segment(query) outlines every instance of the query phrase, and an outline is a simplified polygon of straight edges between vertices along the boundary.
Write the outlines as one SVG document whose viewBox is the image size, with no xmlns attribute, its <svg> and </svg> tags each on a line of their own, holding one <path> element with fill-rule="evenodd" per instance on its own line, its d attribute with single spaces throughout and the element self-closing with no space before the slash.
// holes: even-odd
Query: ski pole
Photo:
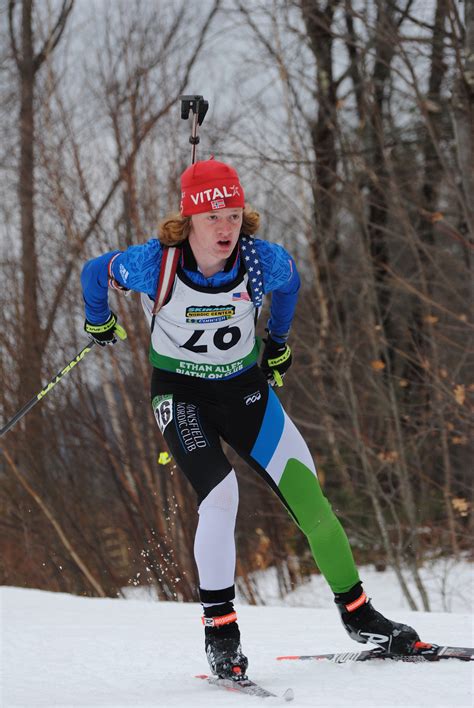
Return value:
<svg viewBox="0 0 474 708">
<path fill-rule="evenodd" d="M 17 412 L 13 418 L 0 430 L 0 438 L 6 433 L 43 398 L 46 394 L 50 392 L 55 385 L 75 366 L 84 358 L 87 353 L 91 351 L 95 343 L 94 341 L 90 341 L 47 385 L 35 396 Z"/>
<path fill-rule="evenodd" d="M 189 116 L 190 111 L 192 111 L 193 115 L 191 134 L 189 141 L 192 145 L 191 160 L 192 164 L 194 164 L 196 160 L 197 145 L 199 144 L 200 138 L 198 135 L 198 126 L 201 126 L 209 107 L 208 101 L 205 101 L 201 95 L 184 95 L 180 97 L 181 103 L 181 118 L 186 120 Z"/>
<path fill-rule="evenodd" d="M 157 290 L 151 316 L 150 330 L 153 334 L 157 314 L 164 303 L 171 289 L 173 283 L 180 252 L 176 247 L 164 248 Z M 201 95 L 180 95 L 181 107 L 181 119 L 188 120 L 191 110 L 193 114 L 191 133 L 189 140 L 192 146 L 192 165 L 196 160 L 196 156 L 197 146 L 200 141 L 198 134 L 198 128 L 202 123 L 207 112 L 209 105 L 208 101 L 205 101 Z"/>
</svg>

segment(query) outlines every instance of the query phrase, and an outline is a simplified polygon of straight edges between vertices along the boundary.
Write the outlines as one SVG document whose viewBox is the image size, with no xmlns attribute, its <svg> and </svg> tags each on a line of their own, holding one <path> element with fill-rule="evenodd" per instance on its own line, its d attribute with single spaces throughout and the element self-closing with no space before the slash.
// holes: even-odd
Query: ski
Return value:
<svg viewBox="0 0 474 708">
<path fill-rule="evenodd" d="M 234 692 L 238 692 L 263 698 L 274 697 L 278 698 L 277 694 L 271 692 L 247 678 L 233 679 L 220 678 L 213 676 L 208 676 L 206 673 L 201 675 L 197 675 L 196 678 L 207 680 L 208 683 L 222 689 Z M 288 702 L 293 700 L 294 696 L 293 690 L 289 687 L 281 697 Z"/>
<path fill-rule="evenodd" d="M 456 659 L 464 661 L 470 661 L 474 660 L 474 648 L 466 647 L 461 647 L 443 646 L 421 642 L 416 642 L 411 653 L 406 655 L 387 653 L 381 648 L 352 652 L 331 653 L 315 655 L 283 656 L 277 657 L 277 660 L 306 660 L 327 661 L 340 664 L 350 662 L 360 662 L 374 660 L 388 660 L 417 663 L 418 662 L 438 661 L 446 659 Z"/>
</svg>

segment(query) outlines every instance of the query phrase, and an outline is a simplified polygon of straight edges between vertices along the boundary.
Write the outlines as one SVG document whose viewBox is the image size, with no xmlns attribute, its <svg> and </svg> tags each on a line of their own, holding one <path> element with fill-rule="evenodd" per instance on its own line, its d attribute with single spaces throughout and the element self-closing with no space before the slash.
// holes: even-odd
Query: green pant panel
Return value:
<svg viewBox="0 0 474 708">
<path fill-rule="evenodd" d="M 295 458 L 289 458 L 278 486 L 280 492 L 284 498 L 296 523 L 307 537 L 316 563 L 334 593 L 346 592 L 357 583 L 359 578 L 348 539 L 342 526 L 332 510 L 331 505 L 323 494 L 317 478 L 309 468 Z"/>
</svg>

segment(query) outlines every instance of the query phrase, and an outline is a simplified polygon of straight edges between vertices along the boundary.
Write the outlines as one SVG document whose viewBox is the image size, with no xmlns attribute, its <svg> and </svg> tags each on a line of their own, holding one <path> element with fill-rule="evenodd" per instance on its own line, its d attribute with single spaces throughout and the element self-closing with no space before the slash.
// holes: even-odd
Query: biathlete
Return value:
<svg viewBox="0 0 474 708">
<path fill-rule="evenodd" d="M 181 176 L 182 195 L 180 212 L 167 218 L 160 224 L 159 238 L 121 251 L 112 251 L 87 262 L 82 273 L 87 333 L 101 346 L 113 344 L 123 332 L 108 304 L 108 287 L 140 292 L 143 309 L 151 327 L 151 401 L 156 420 L 175 460 L 195 490 L 199 517 L 193 549 L 198 570 L 205 636 L 205 649 L 212 672 L 221 677 L 235 677 L 246 673 L 248 661 L 241 648 L 240 633 L 233 604 L 236 554 L 234 532 L 238 503 L 238 486 L 235 472 L 225 454 L 220 441 L 225 440 L 273 489 L 308 540 L 315 562 L 331 588 L 344 626 L 351 637 L 360 643 L 372 642 L 393 653 L 408 653 L 419 637 L 413 628 L 387 619 L 375 610 L 363 590 L 345 532 L 321 490 L 311 454 L 299 431 L 285 412 L 272 387 L 281 380 L 293 360 L 287 341 L 301 282 L 293 259 L 283 247 L 254 237 L 259 227 L 259 215 L 245 204 L 244 191 L 234 168 L 213 159 L 192 164 Z M 255 332 L 256 322 L 263 295 L 272 292 L 267 339 L 258 365 L 259 351 Z M 165 279 L 170 281 L 169 293 L 157 312 L 154 307 Z M 164 258 L 169 246 L 175 246 L 176 261 Z"/>
</svg>

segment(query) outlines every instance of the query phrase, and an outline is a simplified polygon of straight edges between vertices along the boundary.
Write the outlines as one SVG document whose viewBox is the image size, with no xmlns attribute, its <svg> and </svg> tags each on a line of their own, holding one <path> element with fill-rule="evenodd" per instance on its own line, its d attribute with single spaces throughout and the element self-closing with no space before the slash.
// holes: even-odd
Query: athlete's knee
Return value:
<svg viewBox="0 0 474 708">
<path fill-rule="evenodd" d="M 339 521 L 331 506 L 330 502 L 323 496 L 324 505 L 320 505 L 315 511 L 313 518 L 309 520 L 305 519 L 304 529 L 304 533 L 308 536 L 314 533 L 320 532 L 321 533 L 330 533 L 332 528 L 339 525 Z"/>
<path fill-rule="evenodd" d="M 321 494 L 309 499 L 302 503 L 297 504 L 292 507 L 292 514 L 295 521 L 303 532 L 307 536 L 324 529 L 325 530 L 334 523 L 338 523 L 336 516 L 329 501 Z"/>
<path fill-rule="evenodd" d="M 198 510 L 200 514 L 210 509 L 219 509 L 230 514 L 236 515 L 238 506 L 239 499 L 238 484 L 234 470 L 232 469 L 223 480 L 219 482 L 207 495 L 200 504 Z"/>
<path fill-rule="evenodd" d="M 316 475 L 311 469 L 296 459 L 291 459 L 288 463 L 279 484 L 279 490 L 295 521 L 306 535 L 312 533 L 319 527 L 324 526 L 336 519 L 330 503 L 323 493 Z"/>
</svg>

